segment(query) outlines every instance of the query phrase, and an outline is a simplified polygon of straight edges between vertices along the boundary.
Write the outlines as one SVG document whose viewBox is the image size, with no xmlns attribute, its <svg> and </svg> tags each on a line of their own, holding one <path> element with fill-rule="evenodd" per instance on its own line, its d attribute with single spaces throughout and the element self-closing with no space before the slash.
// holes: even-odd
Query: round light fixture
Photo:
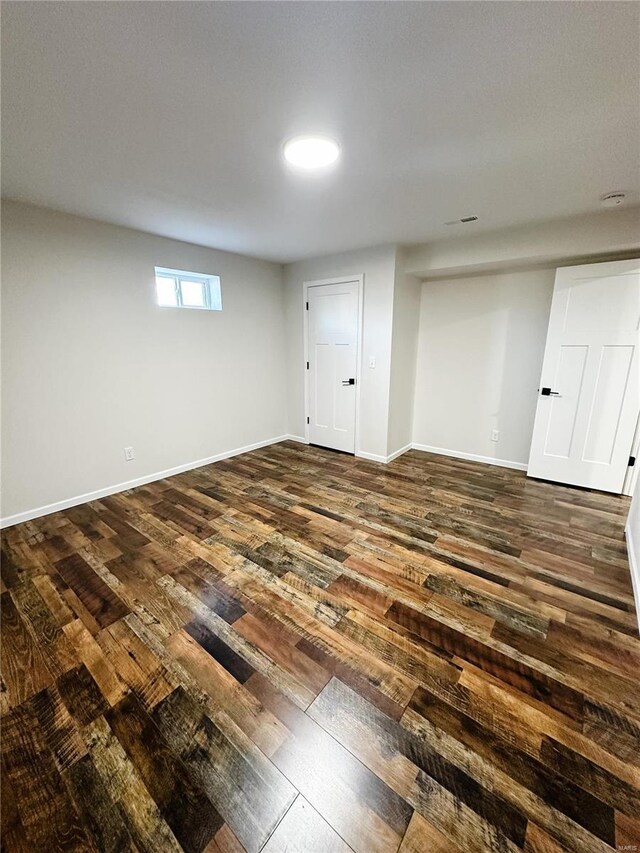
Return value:
<svg viewBox="0 0 640 853">
<path fill-rule="evenodd" d="M 317 169 L 328 166 L 336 161 L 340 154 L 340 148 L 334 140 L 323 136 L 297 136 L 287 141 L 284 146 L 284 156 L 288 163 L 299 168 L 309 170 Z"/>
</svg>

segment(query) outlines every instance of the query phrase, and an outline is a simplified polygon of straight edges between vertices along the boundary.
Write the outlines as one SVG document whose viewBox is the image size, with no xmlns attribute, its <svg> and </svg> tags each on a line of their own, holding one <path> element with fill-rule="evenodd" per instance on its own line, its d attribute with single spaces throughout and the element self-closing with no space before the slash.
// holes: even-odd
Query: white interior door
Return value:
<svg viewBox="0 0 640 853">
<path fill-rule="evenodd" d="M 638 348 L 640 323 L 640 260 L 631 260 L 561 268 L 556 276 L 528 469 L 529 476 L 618 493 L 622 492 L 640 404 L 640 385 Z"/>
<path fill-rule="evenodd" d="M 356 395 L 359 312 L 359 281 L 353 280 L 328 284 L 309 285 L 307 289 L 308 321 L 308 436 L 311 443 L 351 453 L 355 452 Z"/>
</svg>

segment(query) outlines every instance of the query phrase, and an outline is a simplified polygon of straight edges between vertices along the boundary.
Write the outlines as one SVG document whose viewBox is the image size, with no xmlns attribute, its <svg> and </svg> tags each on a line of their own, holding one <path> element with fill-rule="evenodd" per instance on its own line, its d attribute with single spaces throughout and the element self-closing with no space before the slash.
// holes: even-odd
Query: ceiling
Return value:
<svg viewBox="0 0 640 853">
<path fill-rule="evenodd" d="M 2 12 L 2 177 L 5 196 L 185 240 L 282 262 L 385 242 L 422 242 L 596 210 L 602 193 L 623 188 L 635 204 L 640 198 L 640 53 L 638 49 L 640 4 L 632 2 L 275 2 L 67 2 L 4 2 Z M 344 153 L 338 166 L 316 175 L 292 173 L 280 157 L 283 140 L 305 132 L 324 132 L 338 139 Z M 480 217 L 474 225 L 444 226 L 444 222 L 470 214 Z"/>
</svg>

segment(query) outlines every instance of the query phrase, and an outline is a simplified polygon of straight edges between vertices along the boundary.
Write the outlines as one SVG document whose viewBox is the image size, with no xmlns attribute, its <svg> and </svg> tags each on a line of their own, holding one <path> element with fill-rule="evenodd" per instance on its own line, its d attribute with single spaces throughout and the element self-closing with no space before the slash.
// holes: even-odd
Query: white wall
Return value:
<svg viewBox="0 0 640 853">
<path fill-rule="evenodd" d="M 279 265 L 183 243 L 9 201 L 2 206 L 2 288 L 3 518 L 282 435 L 287 433 L 282 270 Z M 222 281 L 223 309 L 222 313 L 160 308 L 155 305 L 153 265 L 220 274 Z M 123 447 L 135 447 L 135 461 L 124 462 Z"/>
<path fill-rule="evenodd" d="M 289 434 L 304 436 L 305 403 L 304 398 L 303 292 L 303 282 L 364 273 L 363 360 L 360 393 L 360 430 L 358 450 L 362 453 L 384 460 L 387 455 L 389 395 L 390 377 L 394 282 L 396 249 L 392 245 L 372 248 L 302 261 L 287 265 L 284 272 L 285 285 L 287 353 L 287 385 L 289 408 Z M 368 368 L 369 356 L 376 356 L 376 369 Z"/>
<path fill-rule="evenodd" d="M 414 410 L 413 442 L 417 444 L 515 463 L 527 464 L 555 273 L 550 269 L 524 272 L 498 273 L 474 277 L 425 282 L 422 286 Z M 491 429 L 500 429 L 499 442 L 491 441 Z"/>
<path fill-rule="evenodd" d="M 392 456 L 412 443 L 415 382 L 421 290 L 421 281 L 403 272 L 405 262 L 404 251 L 399 247 L 396 257 L 396 267 L 393 302 L 392 344 L 390 382 L 388 440 L 388 456 Z"/>
<path fill-rule="evenodd" d="M 509 233 L 484 238 L 482 244 L 451 243 L 404 250 L 381 246 L 280 266 L 17 203 L 3 203 L 3 352 L 3 518 L 43 507 L 290 434 L 304 436 L 303 282 L 364 273 L 364 320 L 359 453 L 381 461 L 411 443 L 523 466 L 527 462 L 555 268 L 524 270 L 517 268 L 419 282 L 412 274 L 425 258 L 470 269 L 473 259 L 500 266 L 523 245 L 509 247 Z M 153 265 L 221 274 L 224 309 L 222 313 L 159 309 L 154 302 Z M 624 214 L 620 236 L 608 224 L 596 242 L 600 248 L 628 241 L 629 214 Z M 135 461 L 124 462 L 123 447 L 135 447 Z M 533 229 L 532 243 L 542 246 L 543 229 Z M 500 441 L 490 441 L 493 428 L 500 429 Z M 586 234 L 584 221 L 572 234 Z M 376 357 L 376 369 L 367 367 L 370 356 Z"/>
</svg>

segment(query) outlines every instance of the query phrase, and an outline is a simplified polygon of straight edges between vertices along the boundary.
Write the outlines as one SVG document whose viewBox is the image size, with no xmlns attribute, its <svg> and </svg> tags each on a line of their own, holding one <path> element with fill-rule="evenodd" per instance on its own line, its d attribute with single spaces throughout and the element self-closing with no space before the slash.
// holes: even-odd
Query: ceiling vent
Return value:
<svg viewBox="0 0 640 853">
<path fill-rule="evenodd" d="M 448 226 L 452 225 L 463 224 L 474 222 L 478 220 L 478 217 L 474 215 L 469 215 L 471 216 L 466 216 L 459 219 L 446 222 L 444 224 Z"/>
<path fill-rule="evenodd" d="M 606 194 L 602 196 L 600 200 L 602 205 L 605 207 L 613 207 L 621 205 L 625 201 L 626 193 L 622 191 L 614 191 Z"/>
</svg>

